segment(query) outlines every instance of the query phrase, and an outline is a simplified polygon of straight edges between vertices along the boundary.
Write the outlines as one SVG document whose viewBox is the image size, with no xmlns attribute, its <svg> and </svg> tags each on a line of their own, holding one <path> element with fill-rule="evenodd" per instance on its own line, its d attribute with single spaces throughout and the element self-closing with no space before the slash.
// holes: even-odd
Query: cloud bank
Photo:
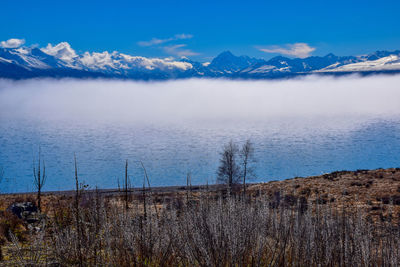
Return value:
<svg viewBox="0 0 400 267">
<path fill-rule="evenodd" d="M 310 54 L 317 48 L 311 47 L 306 43 L 295 43 L 293 44 L 287 44 L 283 46 L 271 46 L 263 48 L 259 48 L 260 51 L 268 53 L 276 53 L 284 55 L 297 57 L 301 58 L 305 58 L 310 56 Z"/>
<path fill-rule="evenodd" d="M 283 120 L 288 117 L 306 120 L 316 117 L 323 118 L 339 118 L 364 117 L 368 118 L 400 116 L 400 91 L 398 87 L 400 76 L 378 76 L 362 78 L 355 76 L 338 78 L 326 77 L 309 77 L 301 79 L 277 81 L 241 81 L 198 79 L 158 82 L 144 82 L 105 80 L 77 80 L 71 79 L 53 80 L 49 79 L 20 81 L 0 80 L 0 119 L 47 119 L 80 121 L 121 122 L 171 123 L 205 121 L 252 121 Z"/>
</svg>

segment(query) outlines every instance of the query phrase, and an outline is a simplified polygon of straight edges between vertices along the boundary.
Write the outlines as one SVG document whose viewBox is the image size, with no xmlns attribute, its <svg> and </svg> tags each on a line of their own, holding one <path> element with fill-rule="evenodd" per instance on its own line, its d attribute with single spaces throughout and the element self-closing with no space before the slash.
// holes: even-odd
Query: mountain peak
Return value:
<svg viewBox="0 0 400 267">
<path fill-rule="evenodd" d="M 224 51 L 217 56 L 218 57 L 235 57 L 231 51 L 227 50 L 225 51 Z"/>
<path fill-rule="evenodd" d="M 330 53 L 325 56 L 323 57 L 328 58 L 334 58 L 337 56 L 332 53 Z"/>
<path fill-rule="evenodd" d="M 231 52 L 227 50 L 228 51 L 225 51 L 217 55 L 212 61 L 230 60 L 232 60 L 239 57 L 236 56 Z"/>
<path fill-rule="evenodd" d="M 209 68 L 219 72 L 233 73 L 249 67 L 250 66 L 260 61 L 254 58 L 251 58 L 247 56 L 236 56 L 229 51 L 224 51 L 214 58 L 208 66 Z"/>
</svg>

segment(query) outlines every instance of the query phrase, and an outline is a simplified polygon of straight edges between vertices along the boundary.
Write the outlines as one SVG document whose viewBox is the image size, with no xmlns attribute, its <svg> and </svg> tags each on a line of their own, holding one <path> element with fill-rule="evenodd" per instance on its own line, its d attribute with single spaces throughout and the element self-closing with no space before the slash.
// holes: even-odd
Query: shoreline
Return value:
<svg viewBox="0 0 400 267">
<path fill-rule="evenodd" d="M 335 171 L 328 173 L 303 177 L 295 177 L 278 180 L 273 180 L 265 182 L 252 182 L 246 183 L 246 190 L 258 186 L 264 187 L 270 185 L 278 183 L 290 183 L 290 181 L 308 181 L 312 179 L 324 178 L 328 180 L 334 178 L 346 175 L 349 179 L 357 177 L 361 174 L 372 174 L 378 172 L 400 172 L 400 168 L 396 167 L 391 168 L 361 169 L 348 171 L 348 170 Z M 193 192 L 210 191 L 218 191 L 226 189 L 228 187 L 224 184 L 220 184 L 214 183 L 216 184 L 183 185 L 161 186 L 144 187 L 146 192 L 159 193 L 172 193 L 185 192 L 189 190 Z M 96 189 L 90 188 L 83 191 L 90 193 L 98 192 L 104 195 L 113 195 L 123 193 L 124 189 L 112 188 L 106 188 L 104 189 L 100 188 Z M 49 191 L 42 191 L 42 195 L 67 195 L 74 194 L 76 190 L 53 190 Z M 29 195 L 36 194 L 35 190 L 30 192 L 18 192 L 0 193 L 0 196 L 15 195 Z M 138 194 L 143 192 L 143 187 L 132 187 L 127 191 L 132 194 Z M 244 186 L 240 183 L 233 186 L 239 189 Z"/>
</svg>

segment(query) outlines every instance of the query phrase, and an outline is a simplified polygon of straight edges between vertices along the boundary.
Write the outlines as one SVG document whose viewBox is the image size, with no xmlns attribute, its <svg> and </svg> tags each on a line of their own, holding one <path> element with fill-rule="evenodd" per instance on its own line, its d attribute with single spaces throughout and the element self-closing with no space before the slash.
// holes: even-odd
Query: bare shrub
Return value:
<svg viewBox="0 0 400 267">
<path fill-rule="evenodd" d="M 126 210 L 124 205 L 114 205 L 102 196 L 99 191 L 80 193 L 85 195 L 87 204 L 79 206 L 79 213 L 73 205 L 64 208 L 62 213 L 54 217 L 45 229 L 48 239 L 40 241 L 42 245 L 35 245 L 43 250 L 41 255 L 49 261 L 65 266 L 75 265 L 90 266 L 289 266 L 394 266 L 400 259 L 400 247 L 399 228 L 386 216 L 384 220 L 375 222 L 367 219 L 363 211 L 357 210 L 351 213 L 342 210 L 338 210 L 327 204 L 322 205 L 317 202 L 309 203 L 304 197 L 298 198 L 288 195 L 275 194 L 272 198 L 262 196 L 246 201 L 233 195 L 215 198 L 208 191 L 193 195 L 192 205 L 166 205 L 157 212 L 151 204 Z M 149 203 L 153 202 L 151 194 L 143 198 Z M 44 251 L 43 244 L 48 244 L 48 250 Z M 65 223 L 67 219 L 72 223 Z"/>
</svg>

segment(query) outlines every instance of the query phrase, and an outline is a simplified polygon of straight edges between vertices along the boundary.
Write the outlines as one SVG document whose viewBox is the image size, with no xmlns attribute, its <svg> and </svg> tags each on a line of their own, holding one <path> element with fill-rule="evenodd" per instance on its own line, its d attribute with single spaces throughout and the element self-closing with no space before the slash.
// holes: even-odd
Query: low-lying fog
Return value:
<svg viewBox="0 0 400 267">
<path fill-rule="evenodd" d="M 313 175 L 344 169 L 400 167 L 400 76 L 344 77 L 308 77 L 299 79 L 267 81 L 248 81 L 212 79 L 197 79 L 154 82 L 121 81 L 115 80 L 42 79 L 15 81 L 0 80 L 0 167 L 3 166 L 6 178 L 0 186 L 0 191 L 13 192 L 34 190 L 32 180 L 32 161 L 36 156 L 40 145 L 45 160 L 48 179 L 44 190 L 59 190 L 73 188 L 73 153 L 77 154 L 80 178 L 89 185 L 104 188 L 116 188 L 118 179 L 124 176 L 124 161 L 128 158 L 130 175 L 133 186 L 141 186 L 143 174 L 139 162 L 144 162 L 154 186 L 186 184 L 186 173 L 191 171 L 194 185 L 215 181 L 221 148 L 231 139 L 241 145 L 247 138 L 252 140 L 256 150 L 256 176 L 253 182 Z"/>
<path fill-rule="evenodd" d="M 372 116 L 391 116 L 400 114 L 400 76 L 377 76 L 361 78 L 357 76 L 339 78 L 325 77 L 309 77 L 300 79 L 269 81 L 250 81 L 199 79 L 157 82 L 145 82 L 106 80 L 86 80 L 68 79 L 56 80 L 48 79 L 17 81 L 0 80 L 0 113 L 2 117 L 10 118 L 21 117 L 31 117 L 43 119 L 56 119 L 89 120 L 115 122 L 179 122 L 189 120 L 254 120 L 277 119 L 288 117 L 299 117 Z"/>
</svg>

